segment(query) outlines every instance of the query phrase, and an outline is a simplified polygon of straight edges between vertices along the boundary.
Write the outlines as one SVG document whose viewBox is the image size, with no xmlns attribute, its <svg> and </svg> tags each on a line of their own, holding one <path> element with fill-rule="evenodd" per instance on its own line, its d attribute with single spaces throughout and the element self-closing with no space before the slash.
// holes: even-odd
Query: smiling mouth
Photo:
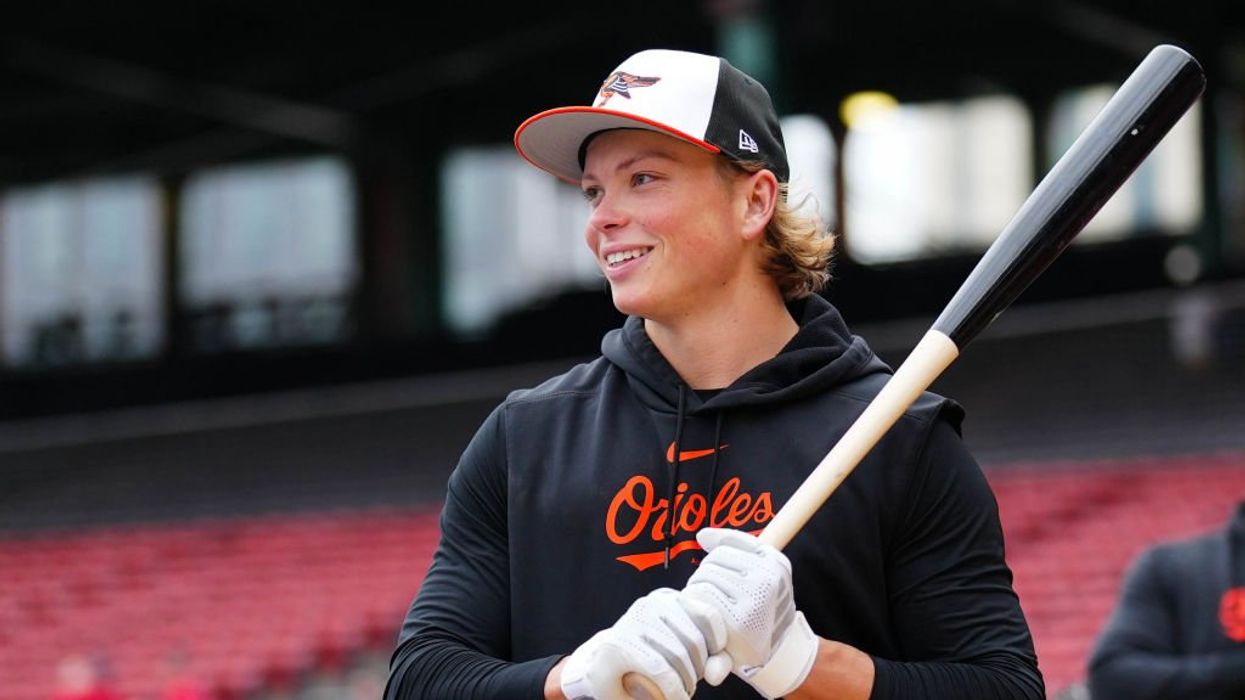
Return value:
<svg viewBox="0 0 1245 700">
<path fill-rule="evenodd" d="M 612 268 L 621 265 L 627 261 L 640 258 L 648 254 L 651 248 L 637 248 L 608 254 L 605 258 L 607 265 Z"/>
</svg>

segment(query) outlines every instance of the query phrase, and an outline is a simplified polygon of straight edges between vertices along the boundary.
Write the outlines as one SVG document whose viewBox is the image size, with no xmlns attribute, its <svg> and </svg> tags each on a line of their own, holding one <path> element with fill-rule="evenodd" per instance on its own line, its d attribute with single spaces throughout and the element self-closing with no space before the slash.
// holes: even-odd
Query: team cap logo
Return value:
<svg viewBox="0 0 1245 700">
<path fill-rule="evenodd" d="M 595 106 L 599 107 L 603 105 L 613 96 L 617 95 L 627 99 L 631 99 L 630 90 L 634 88 L 650 87 L 659 81 L 660 77 L 647 77 L 634 75 L 623 71 L 615 71 L 603 83 L 599 93 L 599 98 Z"/>
</svg>

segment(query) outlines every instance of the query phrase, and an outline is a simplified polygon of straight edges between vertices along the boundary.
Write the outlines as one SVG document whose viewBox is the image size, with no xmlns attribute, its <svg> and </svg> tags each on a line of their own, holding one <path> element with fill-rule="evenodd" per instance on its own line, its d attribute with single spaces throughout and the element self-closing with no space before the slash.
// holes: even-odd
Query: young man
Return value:
<svg viewBox="0 0 1245 700">
<path fill-rule="evenodd" d="M 789 172 L 778 120 L 764 87 L 720 58 L 675 51 L 644 51 L 627 59 L 604 81 L 592 106 L 556 109 L 531 117 L 516 133 L 516 148 L 531 163 L 580 186 L 591 210 L 585 237 L 627 322 L 602 340 L 603 357 L 529 390 L 516 392 L 492 413 L 465 451 L 449 483 L 439 550 L 401 631 L 386 695 L 390 698 L 623 698 L 625 678 L 646 677 L 668 699 L 697 698 L 1043 698 L 1044 692 L 1026 623 L 1013 592 L 993 495 L 957 433 L 962 413 L 954 403 L 930 393 L 920 398 L 782 553 L 754 538 L 882 386 L 890 371 L 817 292 L 825 282 L 832 240 L 786 202 Z"/>
</svg>

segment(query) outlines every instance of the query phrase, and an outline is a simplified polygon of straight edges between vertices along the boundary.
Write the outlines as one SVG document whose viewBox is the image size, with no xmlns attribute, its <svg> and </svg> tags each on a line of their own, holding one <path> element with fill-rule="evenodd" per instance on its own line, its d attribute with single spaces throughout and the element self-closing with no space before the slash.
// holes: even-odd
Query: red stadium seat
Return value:
<svg viewBox="0 0 1245 700">
<path fill-rule="evenodd" d="M 55 667 L 69 653 L 85 650 L 106 653 L 122 693 L 130 697 L 158 696 L 166 654 L 182 648 L 191 658 L 189 668 L 220 698 L 242 698 L 264 684 L 287 685 L 316 665 L 338 669 L 356 647 L 391 645 L 400 618 L 430 560 L 438 536 L 435 513 L 386 511 L 263 517 L 141 527 L 112 528 L 0 538 L 0 570 L 7 572 L 0 596 L 0 685 L 13 700 L 44 700 L 52 695 Z M 97 631 L 88 639 L 81 638 L 83 628 Z"/>
</svg>

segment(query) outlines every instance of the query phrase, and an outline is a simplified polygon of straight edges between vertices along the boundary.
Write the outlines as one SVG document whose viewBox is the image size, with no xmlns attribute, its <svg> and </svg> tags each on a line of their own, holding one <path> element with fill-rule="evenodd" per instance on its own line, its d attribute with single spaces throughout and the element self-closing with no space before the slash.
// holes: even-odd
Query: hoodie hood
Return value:
<svg viewBox="0 0 1245 700">
<path fill-rule="evenodd" d="M 701 402 L 694 392 L 687 392 L 687 413 L 694 415 L 701 411 L 764 405 L 795 400 L 876 373 L 890 373 L 890 368 L 875 355 L 863 339 L 851 334 L 838 311 L 822 297 L 814 295 L 791 303 L 788 308 L 800 329 L 778 355 L 752 369 L 707 401 Z M 602 341 L 602 354 L 626 374 L 633 390 L 652 410 L 673 411 L 679 403 L 680 388 L 686 385 L 646 334 L 642 318 L 629 317 L 621 328 L 609 332 Z"/>
<path fill-rule="evenodd" d="M 704 401 L 697 392 L 691 391 L 648 336 L 642 318 L 630 316 L 623 327 L 607 334 L 602 343 L 603 356 L 624 372 L 630 389 L 651 414 L 658 435 L 672 434 L 667 461 L 670 465 L 666 481 L 666 503 L 676 503 L 676 491 L 681 481 L 684 430 L 688 420 L 699 416 L 713 416 L 712 463 L 704 499 L 711 503 L 717 482 L 722 446 L 724 415 L 729 411 L 782 403 L 825 392 L 869 374 L 889 372 L 889 367 L 879 360 L 861 338 L 851 335 L 839 313 L 830 303 L 817 295 L 789 304 L 788 309 L 800 328 L 786 346 L 774 357 L 749 370 L 730 385 Z M 664 563 L 668 567 L 675 536 L 676 522 L 671 517 L 665 526 Z M 668 433 L 666 423 L 674 424 Z"/>
</svg>

